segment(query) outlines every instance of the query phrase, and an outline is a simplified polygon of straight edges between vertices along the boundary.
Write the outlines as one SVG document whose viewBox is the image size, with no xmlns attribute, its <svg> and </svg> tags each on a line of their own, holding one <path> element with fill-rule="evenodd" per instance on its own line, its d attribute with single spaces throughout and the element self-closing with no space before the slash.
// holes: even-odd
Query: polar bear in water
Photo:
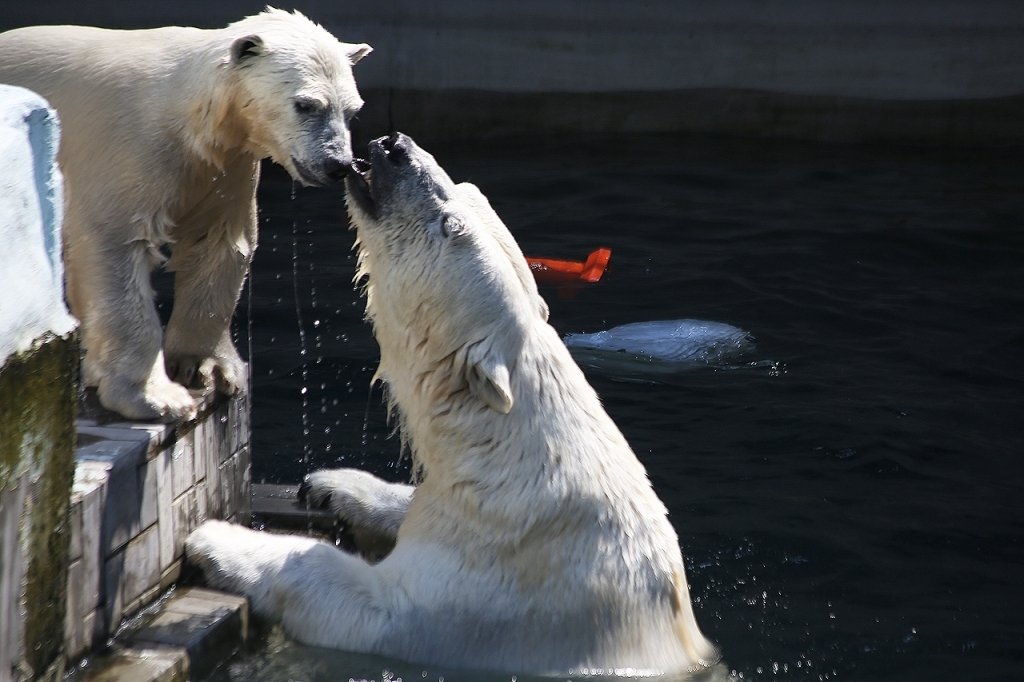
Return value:
<svg viewBox="0 0 1024 682">
<path fill-rule="evenodd" d="M 312 645 L 385 655 L 417 662 L 525 673 L 562 674 L 581 671 L 684 672 L 713 663 L 717 652 L 701 633 L 693 615 L 678 539 L 644 469 L 547 320 L 547 310 L 519 247 L 476 186 L 454 183 L 429 155 L 403 134 L 371 142 L 368 157 L 346 181 L 350 214 L 357 230 L 361 274 L 366 276 L 367 313 L 382 351 L 379 371 L 422 479 L 418 487 L 390 484 L 358 470 L 317 471 L 306 483 L 313 502 L 328 500 L 357 535 L 395 544 L 393 550 L 376 565 L 310 538 L 264 534 L 221 522 L 206 522 L 187 539 L 187 553 L 213 586 L 248 594 L 257 613 L 277 619 L 292 637 Z"/>
</svg>

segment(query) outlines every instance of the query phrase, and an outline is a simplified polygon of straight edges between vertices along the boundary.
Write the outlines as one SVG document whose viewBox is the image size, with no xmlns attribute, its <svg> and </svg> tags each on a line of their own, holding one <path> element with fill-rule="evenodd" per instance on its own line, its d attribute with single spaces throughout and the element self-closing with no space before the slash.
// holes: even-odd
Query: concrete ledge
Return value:
<svg viewBox="0 0 1024 682">
<path fill-rule="evenodd" d="M 195 587 L 178 590 L 136 628 L 124 637 L 125 643 L 132 649 L 176 648 L 184 650 L 189 662 L 189 671 L 193 678 L 203 678 L 236 653 L 249 636 L 249 612 L 247 599 L 241 597 Z"/>
<path fill-rule="evenodd" d="M 205 677 L 235 654 L 249 637 L 249 607 L 245 598 L 193 587 L 178 589 L 148 609 L 120 631 L 112 644 L 110 653 L 99 657 L 69 677 L 72 681 L 163 682 L 182 682 Z"/>
<path fill-rule="evenodd" d="M 334 536 L 339 532 L 339 523 L 337 517 L 328 509 L 308 508 L 297 499 L 298 486 L 263 484 L 254 484 L 252 488 L 252 515 L 254 523 L 277 529 L 299 530 L 308 531 L 314 530 Z"/>
<path fill-rule="evenodd" d="M 75 659 L 106 643 L 122 622 L 155 600 L 181 577 L 185 536 L 208 518 L 226 519 L 245 524 L 249 523 L 250 471 L 248 396 L 240 395 L 230 399 L 207 395 L 196 421 L 178 425 L 125 422 L 99 408 L 93 396 L 87 396 L 83 416 L 77 421 L 78 443 L 70 515 L 71 534 L 65 642 L 68 659 Z"/>
</svg>

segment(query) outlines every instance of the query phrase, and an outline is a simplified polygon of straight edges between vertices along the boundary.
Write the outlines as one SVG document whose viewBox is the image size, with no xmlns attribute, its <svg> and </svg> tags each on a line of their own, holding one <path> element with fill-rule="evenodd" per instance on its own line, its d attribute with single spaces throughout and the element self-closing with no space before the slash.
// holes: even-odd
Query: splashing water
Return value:
<svg viewBox="0 0 1024 682">
<path fill-rule="evenodd" d="M 291 235 L 292 285 L 295 314 L 299 340 L 301 382 L 300 389 L 302 435 L 302 469 L 307 475 L 310 471 L 310 458 L 308 392 L 308 353 L 306 335 L 302 314 L 299 286 L 298 265 L 299 261 L 297 231 L 298 220 L 293 218 Z M 296 197 L 296 188 L 293 182 L 291 194 L 292 202 Z M 307 528 L 307 532 L 312 532 L 311 522 Z"/>
</svg>

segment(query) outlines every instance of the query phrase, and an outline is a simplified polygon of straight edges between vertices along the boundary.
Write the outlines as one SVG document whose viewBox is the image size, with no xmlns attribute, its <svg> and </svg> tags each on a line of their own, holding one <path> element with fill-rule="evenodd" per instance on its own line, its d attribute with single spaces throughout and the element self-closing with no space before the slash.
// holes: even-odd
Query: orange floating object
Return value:
<svg viewBox="0 0 1024 682">
<path fill-rule="evenodd" d="M 606 269 L 611 255 L 611 249 L 602 247 L 591 252 L 585 262 L 543 258 L 526 257 L 528 264 L 538 282 L 552 284 L 578 282 L 594 283 L 600 280 Z"/>
</svg>

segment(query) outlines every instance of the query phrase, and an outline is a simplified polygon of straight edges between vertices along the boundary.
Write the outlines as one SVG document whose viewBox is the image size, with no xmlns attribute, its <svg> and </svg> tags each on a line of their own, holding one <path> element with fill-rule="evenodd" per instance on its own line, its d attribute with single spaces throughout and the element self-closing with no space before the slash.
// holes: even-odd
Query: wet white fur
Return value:
<svg viewBox="0 0 1024 682">
<path fill-rule="evenodd" d="M 311 475 L 313 499 L 327 498 L 350 526 L 383 536 L 398 534 L 395 549 L 376 566 L 307 538 L 270 535 L 219 522 L 207 523 L 189 537 L 186 550 L 214 585 L 248 594 L 257 612 L 280 620 L 288 633 L 306 643 L 444 665 L 551 674 L 582 670 L 672 672 L 696 669 L 717 656 L 693 618 L 678 538 L 641 465 L 553 329 L 521 252 L 482 194 L 472 184 L 455 185 L 427 153 L 413 147 L 411 176 L 377 220 L 349 202 L 359 239 L 361 268 L 367 276 L 367 310 L 381 349 L 380 372 L 423 480 L 416 488 L 386 483 L 363 472 L 338 470 Z"/>
<path fill-rule="evenodd" d="M 64 235 L 69 297 L 73 313 L 81 320 L 85 348 L 84 379 L 97 387 L 102 404 L 128 417 L 173 420 L 193 415 L 195 407 L 189 392 L 172 378 L 187 382 L 195 375 L 229 393 L 241 388 L 245 371 L 229 337 L 229 324 L 256 241 L 256 190 L 260 158 L 271 157 L 300 180 L 300 163 L 315 168 L 327 153 L 351 156 L 347 121 L 361 105 L 350 67 L 371 48 L 342 43 L 302 15 L 271 9 L 218 30 L 174 27 L 124 32 L 77 26 L 34 26 L 0 34 L 0 82 L 14 83 L 39 92 L 57 109 L 63 130 L 59 158 L 67 188 Z M 150 270 L 162 262 L 161 247 L 174 245 L 169 267 L 176 272 L 175 305 L 164 341 L 152 299 Z M 301 96 L 331 106 L 331 135 L 311 134 L 295 112 L 294 98 Z"/>
</svg>

